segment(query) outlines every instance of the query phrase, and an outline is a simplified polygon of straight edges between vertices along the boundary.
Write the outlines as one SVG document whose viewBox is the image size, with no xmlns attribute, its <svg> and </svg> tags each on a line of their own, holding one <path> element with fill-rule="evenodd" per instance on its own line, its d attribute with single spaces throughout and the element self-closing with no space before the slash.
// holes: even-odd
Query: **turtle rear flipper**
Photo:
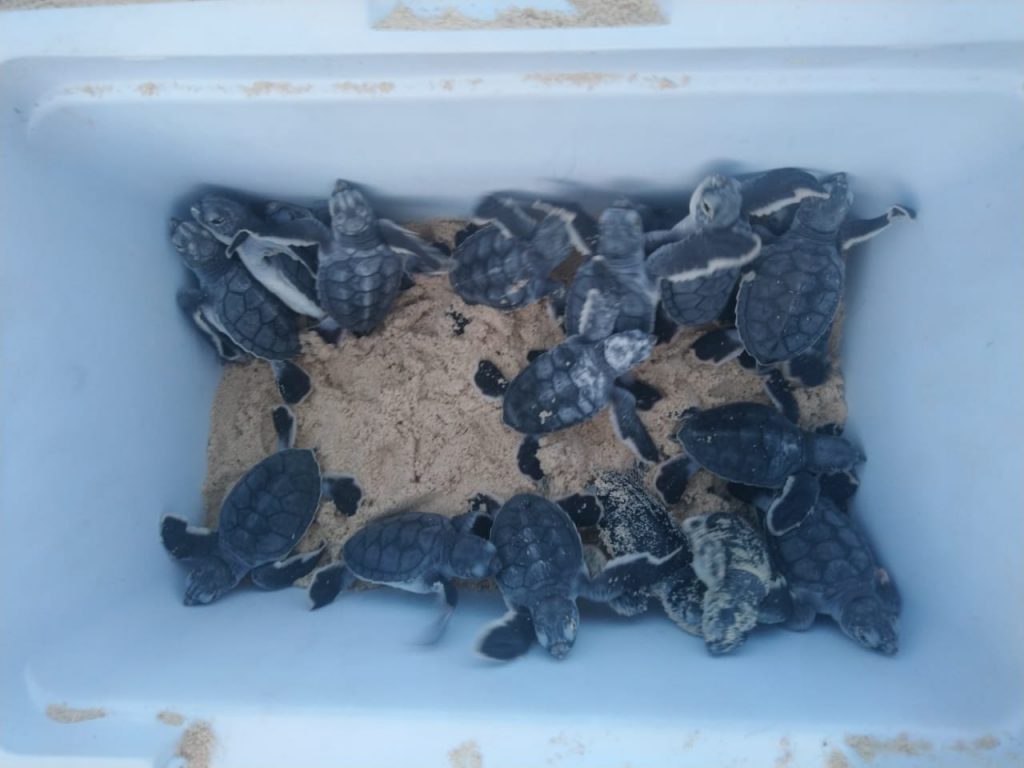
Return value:
<svg viewBox="0 0 1024 768">
<path fill-rule="evenodd" d="M 636 409 L 643 412 L 650 411 L 663 397 L 663 393 L 652 385 L 627 373 L 616 380 L 616 384 L 622 388 L 628 390 L 634 397 L 636 401 Z"/>
<path fill-rule="evenodd" d="M 342 561 L 320 568 L 315 574 L 308 591 L 312 611 L 321 608 L 333 602 L 341 592 L 351 588 L 357 580 L 355 575 Z"/>
<path fill-rule="evenodd" d="M 776 624 L 786 622 L 793 613 L 793 601 L 786 580 L 778 576 L 770 586 L 767 594 L 760 603 L 758 610 L 758 624 Z"/>
<path fill-rule="evenodd" d="M 663 463 L 658 470 L 655 481 L 655 486 L 665 504 L 670 505 L 678 503 L 681 499 L 687 487 L 689 480 L 699 467 L 693 459 L 685 454 L 681 454 Z"/>
<path fill-rule="evenodd" d="M 693 342 L 691 348 L 698 359 L 704 362 L 710 362 L 718 365 L 729 361 L 740 355 L 744 351 L 743 344 L 735 327 L 716 329 L 705 333 Z"/>
<path fill-rule="evenodd" d="M 277 438 L 277 450 L 285 450 L 294 447 L 297 429 L 297 423 L 293 411 L 286 405 L 274 407 L 272 414 L 272 418 L 275 431 Z"/>
<path fill-rule="evenodd" d="M 894 222 L 901 219 L 915 220 L 916 214 L 912 209 L 897 205 L 891 207 L 885 214 L 869 219 L 849 219 L 842 224 L 839 233 L 840 248 L 844 252 L 856 245 L 864 242 L 876 236 L 886 229 Z"/>
<path fill-rule="evenodd" d="M 363 491 L 355 478 L 348 475 L 328 475 L 323 477 L 321 489 L 322 496 L 331 500 L 339 514 L 348 517 L 354 516 L 357 512 L 363 496 Z"/>
<path fill-rule="evenodd" d="M 778 411 L 790 421 L 795 424 L 799 423 L 800 412 L 798 403 L 789 384 L 778 370 L 774 369 L 767 372 L 763 379 L 763 384 L 766 394 Z"/>
<path fill-rule="evenodd" d="M 886 608 L 896 616 L 900 613 L 902 605 L 902 599 L 896 587 L 887 570 L 880 566 L 876 568 L 874 582 L 876 593 Z"/>
<path fill-rule="evenodd" d="M 818 477 L 806 472 L 802 472 L 790 476 L 779 494 L 768 508 L 766 515 L 767 528 L 772 535 L 782 535 L 801 524 L 817 501 L 820 491 Z"/>
<path fill-rule="evenodd" d="M 656 309 L 654 330 L 653 331 L 659 345 L 670 343 L 678 331 L 679 326 L 669 315 L 666 311 L 663 305 L 659 303 Z"/>
<path fill-rule="evenodd" d="M 450 619 L 457 605 L 458 599 L 457 591 L 451 580 L 440 575 L 432 586 L 432 590 L 439 595 L 441 604 L 441 613 L 420 637 L 418 641 L 418 645 L 432 645 L 437 643 L 443 635 Z"/>
<path fill-rule="evenodd" d="M 408 274 L 444 274 L 451 270 L 455 262 L 445 248 L 438 244 L 429 242 L 417 234 L 388 219 L 377 219 L 378 230 L 381 237 L 391 249 L 402 257 L 404 272 Z"/>
<path fill-rule="evenodd" d="M 289 360 L 270 362 L 278 389 L 285 403 L 294 405 L 302 402 L 308 395 L 312 388 L 310 377 L 302 368 Z"/>
<path fill-rule="evenodd" d="M 703 585 L 690 569 L 686 569 L 689 573 L 687 578 L 677 576 L 654 587 L 660 598 L 667 616 L 682 629 L 688 633 L 702 638 L 703 601 L 705 589 Z"/>
<path fill-rule="evenodd" d="M 586 527 L 592 527 L 598 525 L 602 515 L 603 509 L 600 501 L 595 495 L 576 493 L 556 500 L 556 504 L 564 510 L 577 528 Z"/>
<path fill-rule="evenodd" d="M 652 463 L 657 463 L 662 458 L 658 449 L 637 413 L 637 401 L 634 395 L 628 390 L 615 386 L 611 390 L 612 421 L 618 436 L 642 460 Z"/>
<path fill-rule="evenodd" d="M 742 210 L 745 216 L 767 216 L 810 197 L 825 198 L 829 196 L 828 190 L 810 173 L 798 168 L 778 168 L 741 180 L 741 191 L 743 202 Z"/>
<path fill-rule="evenodd" d="M 220 358 L 227 362 L 234 362 L 243 360 L 248 357 L 247 353 L 238 346 L 228 335 L 224 333 L 212 322 L 208 318 L 206 314 L 209 310 L 205 307 L 206 297 L 202 290 L 196 289 L 182 289 L 176 296 L 178 305 L 193 321 L 206 337 Z"/>
<path fill-rule="evenodd" d="M 309 552 L 297 554 L 281 561 L 265 564 L 254 569 L 250 573 L 250 579 L 255 586 L 263 590 L 270 591 L 282 589 L 293 585 L 296 581 L 312 572 L 316 567 L 327 547 L 322 545 L 316 550 Z"/>
<path fill-rule="evenodd" d="M 186 560 L 200 558 L 216 554 L 218 545 L 218 539 L 217 532 L 204 527 L 192 526 L 184 519 L 176 516 L 168 515 L 162 519 L 160 532 L 162 544 L 171 556 L 178 560 Z"/>
<path fill-rule="evenodd" d="M 817 613 L 816 609 L 810 603 L 801 601 L 794 599 L 792 603 L 792 612 L 784 624 L 786 628 L 793 631 L 806 631 L 813 625 L 816 619 Z"/>
<path fill-rule="evenodd" d="M 539 440 L 534 436 L 530 435 L 526 435 L 521 442 L 517 452 L 517 465 L 520 471 L 525 475 L 538 482 L 544 479 L 544 473 L 539 460 L 538 453 L 540 446 Z"/>
<path fill-rule="evenodd" d="M 474 383 L 485 397 L 493 399 L 500 399 L 504 396 L 509 384 L 508 380 L 492 361 L 484 359 L 479 362 L 477 370 L 474 376 Z"/>
<path fill-rule="evenodd" d="M 524 655 L 536 639 L 530 612 L 524 608 L 511 609 L 500 619 L 485 627 L 477 641 L 476 650 L 479 655 L 492 660 L 505 661 Z"/>
</svg>

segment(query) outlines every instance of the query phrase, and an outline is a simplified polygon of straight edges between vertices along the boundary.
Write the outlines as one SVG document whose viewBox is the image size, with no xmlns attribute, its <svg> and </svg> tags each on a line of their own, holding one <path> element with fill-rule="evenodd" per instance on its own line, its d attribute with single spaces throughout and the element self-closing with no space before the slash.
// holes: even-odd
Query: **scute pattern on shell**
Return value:
<svg viewBox="0 0 1024 768">
<path fill-rule="evenodd" d="M 841 301 L 845 267 L 842 257 L 834 244 L 817 243 L 798 236 L 789 236 L 765 248 L 756 263 L 754 277 L 741 282 L 737 300 L 737 325 L 746 350 L 762 364 L 772 364 L 790 359 L 806 351 L 828 331 Z"/>
<path fill-rule="evenodd" d="M 499 309 L 512 310 L 537 301 L 545 294 L 551 265 L 527 243 L 517 238 L 505 235 L 499 227 L 490 224 L 473 233 L 456 248 L 454 253 L 455 265 L 449 277 L 454 291 L 469 304 L 481 304 Z"/>
<path fill-rule="evenodd" d="M 244 267 L 239 266 L 229 270 L 223 277 L 211 282 L 207 287 L 211 302 L 232 340 L 251 355 L 270 360 L 284 360 L 299 354 L 300 348 L 297 324 L 294 317 L 283 303 L 256 281 Z"/>
<path fill-rule="evenodd" d="M 232 489 L 223 503 L 219 526 L 220 543 L 226 550 L 251 567 L 274 561 L 285 555 L 294 547 L 311 523 L 319 504 L 321 489 L 320 471 L 312 451 L 301 449 L 287 449 L 268 457 L 249 470 Z"/>
<path fill-rule="evenodd" d="M 506 425 L 526 434 L 545 434 L 586 421 L 607 405 L 615 381 L 602 366 L 595 346 L 581 340 L 570 339 L 537 358 L 511 382 L 505 396 L 503 407 L 503 414 Z"/>
<path fill-rule="evenodd" d="M 618 274 L 602 256 L 596 256 L 580 266 L 574 277 L 567 300 L 565 319 L 567 336 L 582 333 L 580 325 L 584 305 L 590 291 L 598 291 L 608 299 L 617 314 L 612 333 L 634 330 L 641 330 L 647 333 L 653 332 L 655 320 L 656 298 L 648 292 L 643 284 L 643 263 L 638 264 L 640 268 L 637 275 Z"/>
<path fill-rule="evenodd" d="M 530 595 L 539 592 L 568 594 L 583 565 L 582 547 L 579 535 L 567 514 L 555 504 L 538 496 L 523 494 L 511 499 L 501 508 L 495 518 L 491 533 L 491 542 L 496 546 L 502 566 L 495 579 L 506 598 L 517 604 L 527 604 Z"/>
<path fill-rule="evenodd" d="M 677 436 L 685 450 L 695 461 L 715 474 L 732 481 L 760 487 L 782 487 L 789 476 L 803 467 L 805 462 L 805 449 L 803 432 L 770 406 L 752 403 L 735 403 L 690 414 L 685 418 Z"/>
<path fill-rule="evenodd" d="M 703 325 L 714 321 L 722 314 L 728 304 L 740 273 L 740 269 L 724 269 L 705 277 L 677 283 L 666 280 L 661 281 L 660 288 L 661 300 L 667 313 L 675 320 L 684 325 Z"/>
<path fill-rule="evenodd" d="M 400 289 L 402 266 L 401 258 L 383 243 L 353 246 L 333 242 L 321 251 L 317 288 L 321 304 L 325 311 L 345 329 L 358 333 L 367 333 L 374 329 L 385 317 Z"/>
<path fill-rule="evenodd" d="M 448 520 L 435 513 L 404 512 L 373 520 L 355 533 L 343 546 L 343 556 L 345 563 L 359 578 L 367 581 L 388 583 L 412 581 L 439 564 L 444 552 L 443 540 L 450 527 Z"/>
</svg>

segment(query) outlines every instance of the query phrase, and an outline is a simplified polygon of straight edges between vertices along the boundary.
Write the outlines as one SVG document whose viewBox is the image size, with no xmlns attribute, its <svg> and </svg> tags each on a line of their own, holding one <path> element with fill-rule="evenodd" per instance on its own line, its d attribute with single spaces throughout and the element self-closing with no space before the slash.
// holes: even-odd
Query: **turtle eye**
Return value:
<svg viewBox="0 0 1024 768">
<path fill-rule="evenodd" d="M 701 208 L 704 213 L 709 216 L 712 214 L 713 210 L 711 205 L 705 199 L 701 203 Z"/>
<path fill-rule="evenodd" d="M 214 226 L 218 226 L 223 225 L 224 221 L 223 217 L 218 216 L 214 216 L 209 219 L 209 223 Z"/>
</svg>

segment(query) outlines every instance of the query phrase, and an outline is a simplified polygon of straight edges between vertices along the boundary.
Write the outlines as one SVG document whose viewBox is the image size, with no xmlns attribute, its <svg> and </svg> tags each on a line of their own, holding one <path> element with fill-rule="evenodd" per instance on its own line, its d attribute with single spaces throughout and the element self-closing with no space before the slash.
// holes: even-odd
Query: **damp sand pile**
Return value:
<svg viewBox="0 0 1024 768">
<path fill-rule="evenodd" d="M 327 345 L 314 331 L 303 334 L 303 355 L 295 361 L 311 375 L 314 391 L 294 409 L 298 420 L 297 446 L 316 448 L 324 472 L 354 475 L 365 493 L 358 513 L 350 518 L 336 514 L 333 505 L 324 503 L 298 549 L 305 552 L 327 542 L 331 558 L 349 536 L 371 518 L 405 507 L 451 515 L 466 511 L 469 499 L 481 491 L 503 498 L 528 490 L 556 497 L 582 491 L 597 470 L 633 467 L 636 457 L 616 436 L 607 410 L 585 424 L 542 437 L 538 456 L 546 478 L 538 485 L 518 470 L 516 455 L 522 436 L 502 424 L 500 403 L 483 397 L 472 381 L 480 359 L 490 359 L 510 378 L 526 365 L 529 351 L 550 348 L 565 337 L 543 302 L 510 313 L 465 304 L 452 290 L 446 276 L 418 276 L 414 287 L 400 294 L 382 327 L 363 338 L 345 337 L 338 346 Z M 226 366 L 213 406 L 204 499 L 208 523 L 215 526 L 221 500 L 243 473 L 274 450 L 276 441 L 270 413 L 281 401 L 268 364 L 258 361 Z M 732 361 L 717 367 L 696 360 L 689 346 L 706 328 L 682 329 L 670 343 L 657 346 L 650 359 L 633 370 L 637 377 L 657 387 L 664 397 L 640 417 L 663 454 L 671 457 L 681 450 L 672 438 L 681 413 L 691 407 L 705 408 L 741 400 L 767 402 L 761 378 Z M 830 380 L 818 388 L 795 391 L 804 428 L 845 422 L 846 410 L 838 364 Z M 671 510 L 676 517 L 737 508 L 721 481 L 703 470 L 693 476 L 682 501 Z M 449 243 L 461 223 L 446 221 L 415 227 L 424 234 Z"/>
<path fill-rule="evenodd" d="M 485 19 L 467 16 L 453 6 L 448 6 L 435 13 L 420 13 L 400 1 L 388 15 L 375 24 L 375 29 L 390 30 L 419 30 L 519 29 L 542 28 L 641 26 L 666 24 L 666 20 L 656 0 L 569 0 L 573 11 L 565 12 L 533 8 L 525 0 L 522 6 L 512 6 L 497 12 L 493 18 Z"/>
</svg>

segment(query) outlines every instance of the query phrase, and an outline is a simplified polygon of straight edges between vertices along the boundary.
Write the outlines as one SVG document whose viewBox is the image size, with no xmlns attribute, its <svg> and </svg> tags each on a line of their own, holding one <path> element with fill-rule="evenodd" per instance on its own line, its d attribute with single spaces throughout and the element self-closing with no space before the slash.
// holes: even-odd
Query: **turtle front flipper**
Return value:
<svg viewBox="0 0 1024 768">
<path fill-rule="evenodd" d="M 468 506 L 468 511 L 455 516 L 451 520 L 453 526 L 457 532 L 475 535 L 484 539 L 489 539 L 494 517 L 497 513 L 501 506 L 501 502 L 494 496 L 484 493 L 478 493 L 469 499 Z"/>
<path fill-rule="evenodd" d="M 167 515 L 162 519 L 160 532 L 162 544 L 171 556 L 177 560 L 190 560 L 214 555 L 217 551 L 218 541 L 217 532 L 204 527 L 192 526 L 183 518 Z"/>
<path fill-rule="evenodd" d="M 342 562 L 338 562 L 319 569 L 315 574 L 308 590 L 308 595 L 312 610 L 316 610 L 333 602 L 341 592 L 351 588 L 357 580 L 355 574 Z"/>
<path fill-rule="evenodd" d="M 707 277 L 726 270 L 737 270 L 754 260 L 761 251 L 761 239 L 749 229 L 729 229 L 694 233 L 680 240 L 664 245 L 651 254 L 646 263 L 648 272 L 654 278 L 667 280 L 675 284 L 684 283 Z M 731 293 L 731 285 L 725 293 Z"/>
<path fill-rule="evenodd" d="M 649 231 L 644 233 L 644 248 L 646 253 L 650 254 L 661 247 L 680 240 L 684 235 L 677 231 L 670 229 Z"/>
<path fill-rule="evenodd" d="M 791 422 L 797 425 L 800 415 L 799 405 L 793 393 L 792 388 L 779 370 L 773 369 L 766 373 L 763 379 L 763 385 L 767 395 L 777 410 Z"/>
<path fill-rule="evenodd" d="M 637 399 L 631 392 L 616 385 L 611 392 L 612 420 L 618 437 L 642 460 L 652 463 L 657 463 L 662 458 L 658 449 L 637 413 Z"/>
<path fill-rule="evenodd" d="M 802 523 L 817 502 L 820 492 L 820 485 L 817 477 L 807 472 L 800 472 L 789 477 L 781 491 L 768 508 L 765 519 L 768 530 L 772 535 L 779 536 L 795 528 Z"/>
<path fill-rule="evenodd" d="M 339 514 L 348 517 L 354 516 L 358 511 L 363 495 L 362 489 L 354 477 L 346 475 L 329 475 L 322 478 L 321 492 L 322 496 L 331 500 Z"/>
<path fill-rule="evenodd" d="M 418 644 L 423 645 L 432 645 L 437 643 L 443 635 L 458 602 L 458 596 L 456 588 L 451 580 L 443 576 L 438 576 L 432 586 L 432 590 L 441 596 L 441 613 L 437 618 L 428 628 L 419 639 Z"/>
<path fill-rule="evenodd" d="M 294 555 L 286 559 L 257 567 L 250 572 L 250 578 L 255 587 L 268 591 L 279 590 L 293 585 L 297 580 L 306 576 L 315 569 L 326 549 L 325 545 L 313 551 Z"/>
<path fill-rule="evenodd" d="M 485 627 L 476 644 L 477 653 L 486 658 L 499 661 L 507 661 L 525 655 L 535 640 L 535 633 L 531 616 L 528 610 L 524 608 L 512 609 L 500 619 Z"/>
<path fill-rule="evenodd" d="M 265 236 L 269 239 L 280 243 L 295 246 L 317 246 L 324 245 L 330 240 L 330 230 L 309 208 L 285 202 L 271 201 L 264 207 L 264 215 L 266 226 Z"/>
<path fill-rule="evenodd" d="M 698 360 L 719 365 L 734 359 L 745 350 L 736 327 L 716 329 L 708 332 L 697 338 L 690 346 Z"/>
<path fill-rule="evenodd" d="M 592 578 L 581 571 L 578 579 L 577 590 L 579 595 L 594 602 L 607 603 L 620 597 L 625 594 L 642 590 L 665 579 L 683 566 L 684 548 L 678 548 L 663 557 L 656 557 L 648 552 L 635 553 L 620 556 L 608 561 L 601 573 Z"/>
<path fill-rule="evenodd" d="M 844 253 L 855 245 L 862 243 L 878 235 L 896 221 L 902 219 L 915 220 L 916 214 L 912 209 L 898 205 L 891 207 L 885 214 L 869 219 L 850 219 L 844 222 L 840 228 L 839 235 L 840 248 Z"/>
<path fill-rule="evenodd" d="M 559 499 L 555 503 L 565 511 L 577 528 L 594 527 L 599 523 L 603 513 L 603 507 L 596 495 L 576 493 Z"/>
<path fill-rule="evenodd" d="M 388 219 L 377 219 L 380 237 L 402 258 L 404 274 L 442 274 L 450 272 L 455 262 L 443 246 L 429 242 L 417 234 Z"/>
<path fill-rule="evenodd" d="M 685 454 L 681 454 L 663 463 L 659 469 L 655 481 L 655 486 L 666 505 L 674 505 L 681 500 L 690 479 L 699 467 L 693 459 Z"/>
<path fill-rule="evenodd" d="M 538 438 L 532 435 L 525 435 L 517 451 L 517 465 L 521 473 L 538 482 L 542 481 L 545 476 L 539 460 L 538 453 L 540 446 Z"/>
<path fill-rule="evenodd" d="M 829 192 L 811 173 L 798 168 L 779 168 L 757 174 L 741 181 L 742 209 L 744 216 L 767 216 L 810 197 L 829 198 Z"/>
<path fill-rule="evenodd" d="M 500 399 L 504 396 L 509 384 L 508 380 L 492 361 L 484 359 L 479 362 L 477 370 L 474 376 L 474 383 L 484 396 L 491 399 Z"/>
<path fill-rule="evenodd" d="M 302 402 L 308 395 L 312 388 L 311 380 L 308 374 L 300 367 L 291 361 L 285 360 L 281 361 L 270 361 L 278 389 L 285 403 L 294 405 Z"/>
</svg>

